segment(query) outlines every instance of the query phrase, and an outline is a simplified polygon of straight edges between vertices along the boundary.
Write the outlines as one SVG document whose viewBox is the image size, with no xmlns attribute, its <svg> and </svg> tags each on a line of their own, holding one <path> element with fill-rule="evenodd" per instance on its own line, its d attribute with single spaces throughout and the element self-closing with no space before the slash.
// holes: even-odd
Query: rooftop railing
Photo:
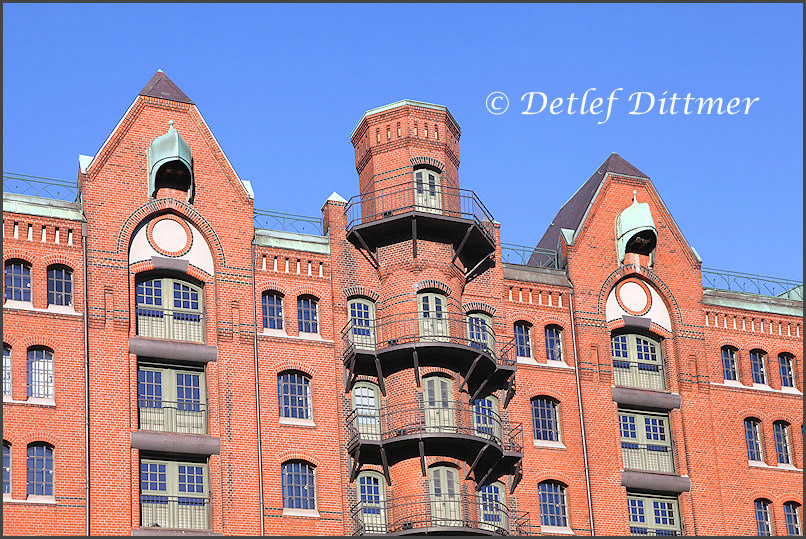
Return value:
<svg viewBox="0 0 806 539">
<path fill-rule="evenodd" d="M 554 269 L 558 268 L 557 252 L 552 250 L 513 244 L 501 243 L 501 254 L 502 262 L 507 263 Z"/>
<path fill-rule="evenodd" d="M 8 172 L 3 172 L 3 192 L 8 193 L 26 195 L 41 198 L 72 202 L 78 202 L 80 199 L 80 194 L 77 183 L 54 179 L 38 177 Z"/>
<path fill-rule="evenodd" d="M 452 494 L 445 492 L 429 496 L 423 494 L 393 497 L 389 500 L 369 501 L 361 501 L 354 505 L 351 512 L 354 526 L 354 535 L 418 533 L 418 530 L 429 528 L 466 528 L 474 529 L 489 535 L 531 535 L 530 513 L 510 510 L 497 496 L 485 493 L 477 494 L 458 493 Z"/>
<path fill-rule="evenodd" d="M 323 235 L 323 224 L 320 218 L 263 210 L 254 209 L 254 225 L 256 229 L 261 229 L 300 233 L 312 235 Z"/>
<path fill-rule="evenodd" d="M 490 241 L 494 243 L 494 232 L 493 217 L 473 191 L 450 186 L 438 186 L 418 185 L 412 182 L 371 191 L 353 197 L 349 200 L 345 212 L 348 231 L 357 226 L 415 211 L 448 217 L 465 219 L 474 221 Z"/>
<path fill-rule="evenodd" d="M 702 279 L 704 287 L 720 290 L 734 291 L 767 296 L 803 301 L 803 282 L 796 281 L 780 278 L 709 268 L 702 268 Z"/>
<path fill-rule="evenodd" d="M 521 423 L 511 423 L 503 421 L 497 412 L 487 408 L 474 406 L 460 401 L 448 402 L 439 400 L 431 406 L 421 402 L 401 403 L 375 408 L 358 407 L 347 415 L 348 446 L 360 440 L 375 441 L 390 440 L 400 436 L 419 434 L 436 434 L 473 436 L 494 443 L 506 451 L 523 453 L 523 427 Z"/>
</svg>

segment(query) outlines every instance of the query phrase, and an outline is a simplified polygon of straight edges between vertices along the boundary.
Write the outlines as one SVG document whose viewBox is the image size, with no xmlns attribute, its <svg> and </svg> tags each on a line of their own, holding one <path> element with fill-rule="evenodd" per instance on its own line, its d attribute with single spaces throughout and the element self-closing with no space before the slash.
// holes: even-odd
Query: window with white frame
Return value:
<svg viewBox="0 0 806 539">
<path fill-rule="evenodd" d="M 533 434 L 535 440 L 555 442 L 560 442 L 560 433 L 558 415 L 558 401 L 550 397 L 535 397 L 531 399 L 531 404 L 533 424 Z"/>
<path fill-rule="evenodd" d="M 205 341 L 203 294 L 202 288 L 185 280 L 176 278 L 161 277 L 140 281 L 136 284 L 136 295 L 137 335 L 143 337 L 201 342 Z"/>
<path fill-rule="evenodd" d="M 68 306 L 72 305 L 72 297 L 73 293 L 72 286 L 72 271 L 66 266 L 57 265 L 48 267 L 47 272 L 47 305 Z"/>
<path fill-rule="evenodd" d="M 765 366 L 766 354 L 763 350 L 752 350 L 749 354 L 752 378 L 753 383 L 760 384 L 767 384 L 766 365 Z"/>
<path fill-rule="evenodd" d="M 504 486 L 501 482 L 496 482 L 491 484 L 482 486 L 478 492 L 481 527 L 491 531 L 508 530 L 508 518 Z"/>
<path fill-rule="evenodd" d="M 21 260 L 10 260 L 5 263 L 4 276 L 5 300 L 9 300 L 31 302 L 31 270 L 29 264 Z"/>
<path fill-rule="evenodd" d="M 209 483 L 207 465 L 203 463 L 148 459 L 140 459 L 140 508 L 141 526 L 146 527 L 193 529 L 210 529 L 209 498 Z"/>
<path fill-rule="evenodd" d="M 614 380 L 616 385 L 656 390 L 666 390 L 666 385 L 660 343 L 645 336 L 632 334 L 622 334 L 613 336 L 611 340 Z"/>
<path fill-rule="evenodd" d="M 303 461 L 289 461 L 282 464 L 281 471 L 283 509 L 291 509 L 316 510 L 316 496 L 315 467 L 310 463 Z"/>
<path fill-rule="evenodd" d="M 353 298 L 348 301 L 348 313 L 350 320 L 350 325 L 349 336 L 352 344 L 361 349 L 374 349 L 375 345 L 375 306 L 373 302 L 364 298 Z"/>
<path fill-rule="evenodd" d="M 380 389 L 376 384 L 369 382 L 358 382 L 351 391 L 355 426 L 361 438 L 379 440 L 381 433 L 380 402 Z"/>
<path fill-rule="evenodd" d="M 35 442 L 28 445 L 27 450 L 27 496 L 53 496 L 54 480 L 53 476 L 54 470 L 54 451 L 52 445 L 42 442 Z"/>
<path fill-rule="evenodd" d="M 3 363 L 2 367 L 3 371 L 3 395 L 10 397 L 12 394 L 12 379 L 11 356 L 11 347 L 4 343 L 3 348 Z"/>
<path fill-rule="evenodd" d="M 789 424 L 783 421 L 777 421 L 773 423 L 773 430 L 777 461 L 780 464 L 792 464 L 790 439 L 789 430 Z"/>
<path fill-rule="evenodd" d="M 138 370 L 138 395 L 139 429 L 195 434 L 204 434 L 208 433 L 207 420 L 206 381 L 203 369 L 177 368 L 155 364 L 141 364 Z"/>
<path fill-rule="evenodd" d="M 517 357 L 532 358 L 531 345 L 531 336 L 530 338 L 531 325 L 525 322 L 518 322 L 514 324 L 514 330 L 516 353 Z"/>
<path fill-rule="evenodd" d="M 3 440 L 3 494 L 11 494 L 11 447 L 9 443 Z"/>
<path fill-rule="evenodd" d="M 371 471 L 362 471 L 357 478 L 357 486 L 358 496 L 361 506 L 361 515 L 363 518 L 363 530 L 365 534 L 381 534 L 386 532 L 386 502 L 385 481 L 383 476 L 377 472 Z"/>
<path fill-rule="evenodd" d="M 472 347 L 485 351 L 492 351 L 494 354 L 495 344 L 495 340 L 492 331 L 492 318 L 488 314 L 480 312 L 475 312 L 467 314 L 467 320 L 468 344 Z"/>
<path fill-rule="evenodd" d="M 748 460 L 754 462 L 763 462 L 763 457 L 760 426 L 760 421 L 754 418 L 746 418 L 744 422 Z"/>
<path fill-rule="evenodd" d="M 666 473 L 671 473 L 675 471 L 674 467 L 668 415 L 663 414 L 619 410 L 619 419 L 624 469 Z"/>
<path fill-rule="evenodd" d="M 567 509 L 566 500 L 566 486 L 556 481 L 544 481 L 538 484 L 538 495 L 541 526 L 560 527 L 568 527 Z"/>
<path fill-rule="evenodd" d="M 758 499 L 754 501 L 757 530 L 757 536 L 771 536 L 772 534 L 770 511 L 770 504 L 769 500 L 763 499 Z"/>
<path fill-rule="evenodd" d="M 736 359 L 736 349 L 728 346 L 721 347 L 721 353 L 723 376 L 724 381 L 737 381 L 738 377 Z"/>
<path fill-rule="evenodd" d="M 778 355 L 778 358 L 781 387 L 795 387 L 793 370 L 794 357 L 789 354 L 783 353 Z"/>
<path fill-rule="evenodd" d="M 678 503 L 677 498 L 645 496 L 627 493 L 630 535 L 668 535 L 673 536 L 682 534 Z"/>
<path fill-rule="evenodd" d="M 318 309 L 318 301 L 315 297 L 307 295 L 298 297 L 298 329 L 299 333 L 319 334 Z"/>
<path fill-rule="evenodd" d="M 27 355 L 27 394 L 28 398 L 37 398 L 54 399 L 54 377 L 53 352 L 47 349 L 40 347 L 28 348 Z"/>
<path fill-rule="evenodd" d="M 302 372 L 296 371 L 288 371 L 278 374 L 278 392 L 279 418 L 311 420 L 312 418 L 311 378 Z"/>
<path fill-rule="evenodd" d="M 501 425 L 497 398 L 493 396 L 489 396 L 475 400 L 473 410 L 474 430 L 476 434 L 485 437 L 490 437 L 501 440 Z"/>
<path fill-rule="evenodd" d="M 560 327 L 555 325 L 545 326 L 545 333 L 546 355 L 548 361 L 563 361 L 562 346 L 562 331 Z"/>
<path fill-rule="evenodd" d="M 284 331 L 283 316 L 283 296 L 277 292 L 265 292 L 262 296 L 262 305 L 263 329 Z"/>
<path fill-rule="evenodd" d="M 783 507 L 784 511 L 785 522 L 787 535 L 792 536 L 802 536 L 801 520 L 800 515 L 801 505 L 796 502 L 786 502 Z"/>
</svg>

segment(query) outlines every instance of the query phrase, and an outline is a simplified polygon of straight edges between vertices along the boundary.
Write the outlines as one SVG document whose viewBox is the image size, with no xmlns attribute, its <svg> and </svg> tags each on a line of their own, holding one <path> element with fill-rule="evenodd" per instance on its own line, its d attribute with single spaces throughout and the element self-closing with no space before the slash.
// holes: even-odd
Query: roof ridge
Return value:
<svg viewBox="0 0 806 539">
<path fill-rule="evenodd" d="M 162 70 L 158 70 L 139 93 L 139 95 L 179 102 L 194 105 L 193 101 L 183 92 L 178 87 Z"/>
</svg>

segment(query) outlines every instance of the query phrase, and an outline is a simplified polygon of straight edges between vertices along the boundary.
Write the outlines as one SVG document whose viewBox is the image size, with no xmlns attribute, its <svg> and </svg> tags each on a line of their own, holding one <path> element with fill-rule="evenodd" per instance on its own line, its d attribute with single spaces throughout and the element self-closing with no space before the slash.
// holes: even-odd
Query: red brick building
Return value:
<svg viewBox="0 0 806 539">
<path fill-rule="evenodd" d="M 239 178 L 194 103 L 159 71 L 136 98 L 95 156 L 80 158 L 77 186 L 4 173 L 3 531 L 7 534 L 291 534 L 314 535 L 458 533 L 464 534 L 703 535 L 801 534 L 802 526 L 802 284 L 701 268 L 701 258 L 685 238 L 648 177 L 614 153 L 563 206 L 535 249 L 502 245 L 499 224 L 475 194 L 459 186 L 459 126 L 446 107 L 406 100 L 365 112 L 352 134 L 360 194 L 347 201 L 335 193 L 323 203 L 321 220 L 254 210 L 251 186 Z"/>
</svg>

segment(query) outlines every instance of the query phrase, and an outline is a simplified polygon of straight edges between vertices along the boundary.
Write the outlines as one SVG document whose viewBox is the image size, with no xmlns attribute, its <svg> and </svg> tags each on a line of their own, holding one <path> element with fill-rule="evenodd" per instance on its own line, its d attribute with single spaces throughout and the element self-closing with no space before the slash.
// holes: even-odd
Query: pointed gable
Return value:
<svg viewBox="0 0 806 539">
<path fill-rule="evenodd" d="M 141 91 L 139 95 L 169 100 L 189 104 L 194 104 L 161 70 L 158 70 L 151 79 Z"/>
<path fill-rule="evenodd" d="M 566 203 L 560 210 L 539 242 L 536 248 L 541 249 L 555 250 L 558 245 L 558 240 L 562 229 L 577 230 L 585 214 L 607 173 L 650 179 L 647 176 L 627 162 L 616 153 L 612 153 L 598 169 Z M 534 253 L 529 265 L 540 265 L 540 254 Z"/>
</svg>

